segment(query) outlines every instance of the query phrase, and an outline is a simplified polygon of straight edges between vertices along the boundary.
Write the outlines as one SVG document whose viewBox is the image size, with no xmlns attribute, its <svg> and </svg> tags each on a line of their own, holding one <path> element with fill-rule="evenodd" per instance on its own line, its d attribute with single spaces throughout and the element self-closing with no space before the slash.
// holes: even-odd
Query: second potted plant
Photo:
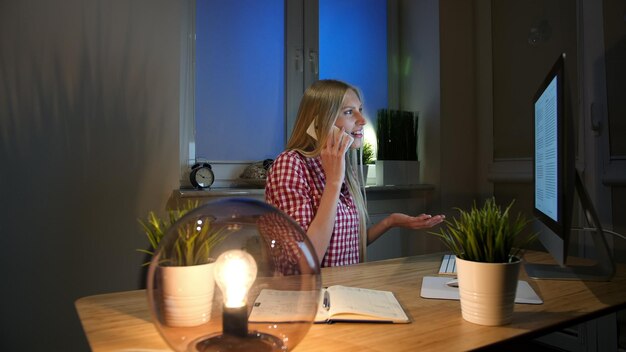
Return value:
<svg viewBox="0 0 626 352">
<path fill-rule="evenodd" d="M 419 181 L 419 164 L 417 151 L 418 133 L 418 114 L 410 111 L 405 111 L 389 109 L 381 109 L 377 111 L 377 122 L 376 135 L 377 139 L 376 184 L 380 186 L 385 185 L 402 185 L 417 184 Z"/>
<path fill-rule="evenodd" d="M 200 218 L 180 224 L 176 224 L 180 219 L 198 206 L 198 202 L 188 202 L 180 209 L 169 211 L 167 220 L 160 219 L 153 211 L 149 213 L 147 221 L 139 220 L 149 240 L 151 249 L 138 251 L 154 256 L 158 256 L 158 267 L 163 298 L 166 303 L 164 313 L 166 322 L 171 326 L 195 326 L 205 323 L 210 319 L 215 285 L 213 272 L 214 260 L 210 253 L 226 236 L 225 232 L 230 232 L 234 230 L 214 225 L 211 218 Z M 169 230 L 176 233 L 169 234 Z"/>
<path fill-rule="evenodd" d="M 459 210 L 459 217 L 448 220 L 438 233 L 431 233 L 441 238 L 444 243 L 456 256 L 457 273 L 462 315 L 464 319 L 473 323 L 491 326 L 509 324 L 512 319 L 519 272 L 521 263 L 520 252 L 524 245 L 534 239 L 534 235 L 527 237 L 525 244 L 522 240 L 523 231 L 529 221 L 519 213 L 513 222 L 509 217 L 513 201 L 503 210 L 496 203 L 494 198 L 488 198 L 481 209 L 474 204 L 470 211 Z"/>
<path fill-rule="evenodd" d="M 374 162 L 375 162 L 373 152 L 373 147 L 370 143 L 366 141 L 363 145 L 361 152 L 361 157 L 358 161 L 359 166 L 362 167 L 363 172 L 363 176 L 365 184 L 367 184 L 367 178 L 376 175 L 369 175 L 370 171 L 370 166 L 373 166 Z"/>
</svg>

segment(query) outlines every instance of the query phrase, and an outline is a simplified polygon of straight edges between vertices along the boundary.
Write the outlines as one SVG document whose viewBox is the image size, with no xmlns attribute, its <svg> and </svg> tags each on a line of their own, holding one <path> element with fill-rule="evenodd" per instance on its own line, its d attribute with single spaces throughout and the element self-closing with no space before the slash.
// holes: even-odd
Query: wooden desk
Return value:
<svg viewBox="0 0 626 352">
<path fill-rule="evenodd" d="M 536 337 L 555 330 L 618 310 L 626 307 L 626 269 L 619 265 L 617 274 L 611 282 L 553 281 L 528 280 L 545 303 L 541 305 L 516 305 L 513 322 L 509 325 L 500 327 L 487 327 L 473 324 L 462 320 L 459 301 L 430 300 L 420 298 L 420 291 L 423 276 L 436 275 L 442 254 L 434 254 L 366 263 L 347 267 L 327 268 L 322 269 L 323 286 L 338 284 L 393 291 L 414 322 L 407 324 L 374 324 L 352 323 L 320 324 L 313 325 L 304 339 L 294 350 L 299 351 L 417 351 L 449 351 L 470 350 L 516 340 Z M 131 350 L 170 350 L 151 322 L 145 291 L 139 290 L 84 297 L 76 301 L 76 307 L 88 340 L 93 351 Z M 526 257 L 530 262 L 549 262 L 547 254 L 541 253 L 528 253 Z"/>
</svg>

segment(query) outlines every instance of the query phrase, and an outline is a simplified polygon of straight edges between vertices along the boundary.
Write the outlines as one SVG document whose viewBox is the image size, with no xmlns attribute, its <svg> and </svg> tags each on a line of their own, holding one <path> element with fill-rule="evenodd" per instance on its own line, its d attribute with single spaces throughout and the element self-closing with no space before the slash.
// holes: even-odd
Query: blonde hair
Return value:
<svg viewBox="0 0 626 352">
<path fill-rule="evenodd" d="M 325 145 L 331 129 L 335 124 L 336 119 L 341 109 L 346 94 L 350 89 L 357 95 L 358 99 L 362 101 L 360 92 L 357 88 L 344 82 L 336 80 L 317 80 L 305 91 L 299 107 L 295 124 L 286 148 L 291 150 L 295 150 L 308 157 L 317 157 Z M 367 245 L 367 226 L 369 219 L 366 207 L 365 184 L 363 177 L 362 162 L 357 165 L 357 158 L 362 159 L 362 154 L 360 148 L 357 156 L 357 150 L 351 149 L 346 155 L 346 179 L 349 190 L 354 200 L 359 215 L 360 239 L 360 260 L 364 261 L 366 256 L 365 249 Z M 313 122 L 318 141 L 307 134 L 307 129 Z"/>
</svg>

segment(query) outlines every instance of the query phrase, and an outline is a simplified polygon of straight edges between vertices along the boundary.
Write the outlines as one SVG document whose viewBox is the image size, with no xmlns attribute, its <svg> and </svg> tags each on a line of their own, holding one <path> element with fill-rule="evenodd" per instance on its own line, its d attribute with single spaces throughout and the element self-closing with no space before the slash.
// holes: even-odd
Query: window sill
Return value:
<svg viewBox="0 0 626 352">
<path fill-rule="evenodd" d="M 172 192 L 167 204 L 167 209 L 175 209 L 179 208 L 181 204 L 184 204 L 189 201 L 197 201 L 201 204 L 211 201 L 226 198 L 236 197 L 243 198 L 251 198 L 263 201 L 264 199 L 264 188 L 211 188 L 206 190 L 190 189 L 177 189 Z"/>
</svg>

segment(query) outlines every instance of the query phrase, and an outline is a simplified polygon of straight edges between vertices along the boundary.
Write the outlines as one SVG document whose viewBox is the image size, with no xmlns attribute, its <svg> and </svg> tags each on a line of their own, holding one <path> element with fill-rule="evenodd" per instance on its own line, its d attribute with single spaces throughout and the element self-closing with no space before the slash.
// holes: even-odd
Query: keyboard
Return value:
<svg viewBox="0 0 626 352">
<path fill-rule="evenodd" d="M 440 275 L 456 275 L 456 259 L 455 255 L 449 254 L 447 254 L 443 256 L 439 272 Z"/>
</svg>

